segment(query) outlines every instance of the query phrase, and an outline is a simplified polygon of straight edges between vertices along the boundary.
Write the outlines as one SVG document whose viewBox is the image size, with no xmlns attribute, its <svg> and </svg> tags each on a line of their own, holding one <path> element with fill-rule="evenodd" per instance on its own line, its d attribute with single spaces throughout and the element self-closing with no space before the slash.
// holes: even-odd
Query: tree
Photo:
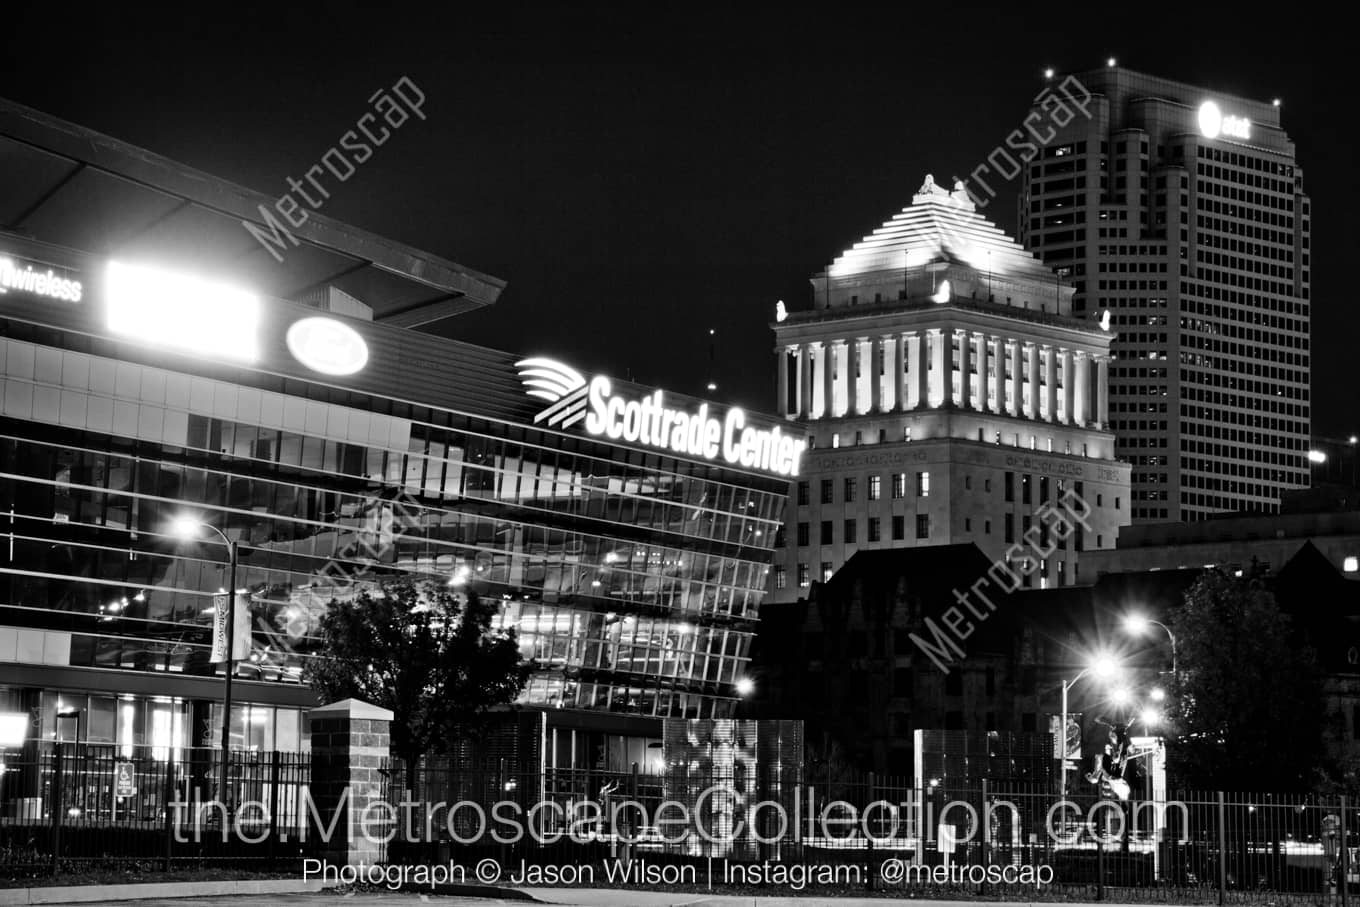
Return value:
<svg viewBox="0 0 1360 907">
<path fill-rule="evenodd" d="M 1322 760 L 1323 701 L 1319 667 L 1314 650 L 1294 632 L 1290 618 L 1278 606 L 1272 593 L 1259 579 L 1231 576 L 1219 570 L 1206 571 L 1187 592 L 1171 619 L 1178 644 L 1179 675 L 1176 679 L 1177 735 L 1170 757 L 1183 785 L 1204 790 L 1307 790 Z"/>
<path fill-rule="evenodd" d="M 446 753 L 457 735 L 476 731 L 492 708 L 509 704 L 522 690 L 532 665 L 523 662 L 514 630 L 491 632 L 495 604 L 486 604 L 470 591 L 461 596 L 440 583 L 393 580 L 347 601 L 333 600 L 319 623 L 322 640 L 320 654 L 305 667 L 304 679 L 326 703 L 353 697 L 392 710 L 392 750 L 404 764 L 409 784 L 419 759 L 425 753 Z"/>
</svg>

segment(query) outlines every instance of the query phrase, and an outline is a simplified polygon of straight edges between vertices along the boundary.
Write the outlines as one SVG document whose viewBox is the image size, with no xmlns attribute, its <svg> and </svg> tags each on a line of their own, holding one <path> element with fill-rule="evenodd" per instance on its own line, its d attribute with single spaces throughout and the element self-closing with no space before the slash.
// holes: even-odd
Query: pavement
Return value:
<svg viewBox="0 0 1360 907">
<path fill-rule="evenodd" d="M 418 907 L 424 903 L 444 907 L 487 907 L 491 905 L 527 905 L 523 895 L 528 893 L 536 902 L 574 907 L 753 907 L 890 907 L 909 904 L 913 907 L 967 907 L 976 903 L 997 907 L 995 902 L 957 900 L 939 901 L 917 899 L 811 896 L 764 896 L 758 898 L 691 893 L 619 889 L 526 888 L 513 890 L 516 896 L 511 898 L 432 895 L 419 893 L 338 893 L 328 892 L 242 896 L 159 898 L 118 902 L 127 907 L 318 907 Z M 1054 907 L 1053 904 L 1027 905 L 1023 902 L 1010 902 L 1004 907 Z M 1092 907 L 1096 905 L 1064 904 L 1060 907 Z M 1099 907 L 1118 907 L 1107 903 Z"/>
</svg>

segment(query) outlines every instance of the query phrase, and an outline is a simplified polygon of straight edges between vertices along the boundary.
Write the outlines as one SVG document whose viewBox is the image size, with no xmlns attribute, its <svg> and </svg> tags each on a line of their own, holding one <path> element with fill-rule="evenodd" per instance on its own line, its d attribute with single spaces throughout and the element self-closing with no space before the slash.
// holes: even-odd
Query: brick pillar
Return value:
<svg viewBox="0 0 1360 907">
<path fill-rule="evenodd" d="M 389 830 L 382 824 L 391 816 L 388 811 L 375 808 L 369 811 L 372 841 L 365 835 L 362 823 L 366 807 L 384 799 L 383 778 L 379 770 L 390 754 L 390 726 L 394 714 L 390 711 L 353 698 L 310 710 L 307 714 L 311 736 L 312 772 L 310 791 L 323 825 L 321 829 L 310 828 L 308 834 L 319 838 L 332 821 L 348 788 L 350 795 L 348 807 L 335 823 L 330 841 L 322 845 L 322 857 L 337 865 L 375 864 L 383 855 L 380 841 Z M 391 799 L 399 804 L 402 796 L 394 794 Z"/>
</svg>

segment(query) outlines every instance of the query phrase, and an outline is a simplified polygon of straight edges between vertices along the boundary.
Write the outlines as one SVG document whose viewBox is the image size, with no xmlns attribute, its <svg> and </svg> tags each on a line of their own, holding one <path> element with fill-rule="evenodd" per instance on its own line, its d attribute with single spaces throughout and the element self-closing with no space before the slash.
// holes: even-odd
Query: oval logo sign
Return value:
<svg viewBox="0 0 1360 907">
<path fill-rule="evenodd" d="M 1208 138 L 1216 138 L 1221 134 L 1222 120 L 1222 114 L 1217 104 L 1212 101 L 1205 101 L 1200 107 L 1198 113 L 1198 124 L 1203 135 Z"/>
<path fill-rule="evenodd" d="M 286 343 L 293 357 L 310 370 L 329 375 L 350 375 L 362 370 L 368 361 L 368 350 L 365 342 L 355 329 L 334 319 L 323 317 L 307 317 L 296 322 L 287 330 Z"/>
</svg>

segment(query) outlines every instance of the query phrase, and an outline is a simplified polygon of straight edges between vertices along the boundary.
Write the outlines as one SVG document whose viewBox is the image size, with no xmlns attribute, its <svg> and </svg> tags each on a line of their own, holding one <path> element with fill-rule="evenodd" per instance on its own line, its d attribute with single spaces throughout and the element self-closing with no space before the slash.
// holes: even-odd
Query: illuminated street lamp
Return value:
<svg viewBox="0 0 1360 907">
<path fill-rule="evenodd" d="M 1110 656 L 1099 656 L 1094 659 L 1071 680 L 1063 680 L 1061 687 L 1061 721 L 1059 730 L 1060 734 L 1061 770 L 1060 793 L 1062 797 L 1066 797 L 1067 753 L 1067 734 L 1069 691 L 1078 682 L 1089 673 L 1097 677 L 1107 679 L 1117 672 L 1118 664 Z"/>
<path fill-rule="evenodd" d="M 750 677 L 741 677 L 735 683 L 735 689 L 738 695 L 744 697 L 750 696 L 755 690 L 755 683 Z"/>
<path fill-rule="evenodd" d="M 224 626 L 225 644 L 225 678 L 221 746 L 220 792 L 225 810 L 227 797 L 231 711 L 232 703 L 233 647 L 235 632 L 236 575 L 238 560 L 237 544 L 220 529 L 194 517 L 183 515 L 174 520 L 171 527 L 174 534 L 183 540 L 197 540 L 201 531 L 206 529 L 218 535 L 227 548 L 228 558 L 227 612 Z"/>
<path fill-rule="evenodd" d="M 1172 659 L 1171 673 L 1174 677 L 1177 672 L 1176 649 L 1176 640 L 1174 634 L 1168 626 L 1163 623 L 1140 614 L 1134 613 L 1126 616 L 1124 620 L 1124 629 L 1132 635 L 1143 635 L 1152 626 L 1160 627 L 1167 635 L 1170 642 Z"/>
</svg>

